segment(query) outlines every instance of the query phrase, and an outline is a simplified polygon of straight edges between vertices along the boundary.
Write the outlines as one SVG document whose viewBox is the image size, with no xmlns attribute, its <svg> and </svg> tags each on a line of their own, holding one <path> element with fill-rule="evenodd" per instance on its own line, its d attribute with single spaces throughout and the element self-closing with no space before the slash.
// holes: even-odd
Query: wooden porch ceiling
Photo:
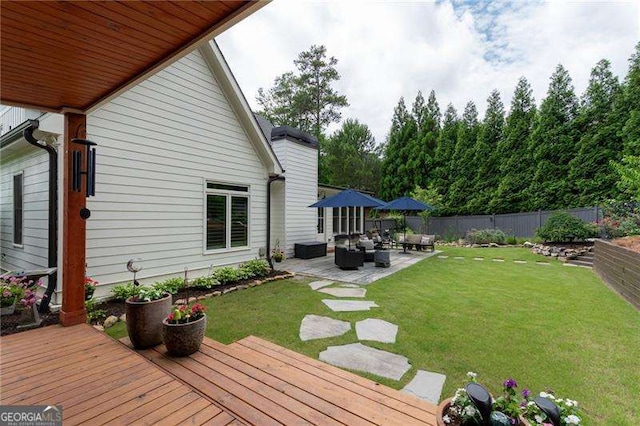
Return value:
<svg viewBox="0 0 640 426">
<path fill-rule="evenodd" d="M 201 43 L 206 42 L 264 5 L 265 1 L 230 0 L 180 1 L 5 1 L 0 4 L 0 53 L 0 103 L 56 112 L 68 111 L 89 112 L 138 81 L 184 55 Z"/>
</svg>

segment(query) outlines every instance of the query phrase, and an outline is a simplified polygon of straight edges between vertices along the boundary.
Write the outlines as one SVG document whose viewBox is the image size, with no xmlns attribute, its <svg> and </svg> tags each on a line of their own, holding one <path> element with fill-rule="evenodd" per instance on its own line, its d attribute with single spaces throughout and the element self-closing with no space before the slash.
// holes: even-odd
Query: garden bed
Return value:
<svg viewBox="0 0 640 426">
<path fill-rule="evenodd" d="M 612 240 L 612 243 L 622 247 L 624 247 L 633 251 L 640 253 L 640 236 L 630 236 L 628 237 L 619 238 Z"/>
</svg>

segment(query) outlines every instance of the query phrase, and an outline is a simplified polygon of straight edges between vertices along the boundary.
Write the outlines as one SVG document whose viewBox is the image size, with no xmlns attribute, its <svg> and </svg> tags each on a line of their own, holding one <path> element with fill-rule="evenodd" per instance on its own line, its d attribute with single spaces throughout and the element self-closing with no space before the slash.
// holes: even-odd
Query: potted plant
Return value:
<svg viewBox="0 0 640 426">
<path fill-rule="evenodd" d="M 206 309 L 201 303 L 197 303 L 192 306 L 186 305 L 175 307 L 169 315 L 162 321 L 162 340 L 166 347 L 168 353 L 173 356 L 187 356 L 199 350 L 203 339 L 206 326 Z"/>
<path fill-rule="evenodd" d="M 487 390 L 477 383 L 477 374 L 470 371 L 467 375 L 469 382 L 462 388 L 457 389 L 453 397 L 445 399 L 438 407 L 436 414 L 436 421 L 439 426 L 454 426 L 477 425 L 485 424 L 510 426 L 517 425 L 527 426 L 540 425 L 552 426 L 554 423 L 550 420 L 550 416 L 538 405 L 546 402 L 552 408 L 558 406 L 558 426 L 579 425 L 581 420 L 579 416 L 576 401 L 557 399 L 550 393 L 541 392 L 539 398 L 532 399 L 530 390 L 524 389 L 520 394 L 516 391 L 517 383 L 514 379 L 508 379 L 503 382 L 502 394 L 496 398 L 492 397 Z M 486 397 L 485 403 L 477 396 L 484 393 Z M 488 417 L 488 422 L 482 421 Z"/>
<path fill-rule="evenodd" d="M 91 299 L 92 298 L 96 288 L 98 281 L 93 280 L 91 277 L 85 277 L 85 283 L 84 287 L 85 291 L 85 301 L 87 301 Z"/>
<path fill-rule="evenodd" d="M 20 293 L 20 288 L 16 286 L 3 285 L 0 289 L 0 315 L 9 315 L 13 314 L 15 310 L 16 302 Z"/>
<path fill-rule="evenodd" d="M 272 258 L 275 262 L 279 263 L 280 262 L 284 259 L 284 253 L 280 248 L 279 244 L 279 240 L 276 240 L 275 248 L 272 251 Z"/>
<path fill-rule="evenodd" d="M 127 331 L 132 344 L 137 349 L 144 349 L 158 345 L 162 343 L 162 321 L 170 312 L 172 299 L 170 294 L 159 289 L 150 287 L 136 287 L 136 294 L 126 299 L 125 304 L 126 321 Z"/>
</svg>

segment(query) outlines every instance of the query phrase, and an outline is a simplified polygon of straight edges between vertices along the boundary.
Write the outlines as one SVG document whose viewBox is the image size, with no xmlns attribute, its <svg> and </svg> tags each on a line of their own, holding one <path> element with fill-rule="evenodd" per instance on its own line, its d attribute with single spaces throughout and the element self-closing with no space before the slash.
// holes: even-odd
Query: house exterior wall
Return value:
<svg viewBox="0 0 640 426">
<path fill-rule="evenodd" d="M 295 243 L 313 241 L 317 240 L 317 209 L 308 207 L 317 201 L 317 183 L 318 179 L 317 166 L 317 151 L 314 147 L 305 146 L 296 142 L 285 140 L 286 148 L 286 162 L 283 166 L 286 178 L 285 189 L 285 214 L 286 246 L 285 250 L 287 255 L 292 257 Z"/>
<path fill-rule="evenodd" d="M 227 97 L 200 52 L 195 51 L 166 69 L 161 71 L 110 102 L 88 117 L 89 138 L 98 141 L 96 196 L 89 199 L 87 204 L 92 213 L 87 223 L 87 273 L 103 285 L 131 280 L 131 275 L 124 266 L 130 258 L 142 258 L 143 270 L 137 275 L 141 282 L 151 282 L 164 276 L 179 274 L 188 266 L 192 276 L 203 275 L 210 264 L 215 267 L 236 264 L 259 256 L 259 248 L 266 246 L 266 183 L 268 175 Z M 213 253 L 205 252 L 205 181 L 249 186 L 249 249 L 224 250 Z M 99 291 L 108 292 L 107 288 L 99 287 Z"/>
<path fill-rule="evenodd" d="M 0 217 L 0 242 L 2 257 L 0 264 L 3 270 L 19 270 L 40 269 L 48 267 L 48 178 L 49 162 L 48 155 L 45 151 L 29 145 L 25 141 L 21 141 L 19 146 L 7 155 L 3 153 L 0 165 L 0 204 L 1 208 Z M 13 182 L 13 176 L 19 173 L 23 173 L 23 243 L 21 247 L 13 244 L 14 221 Z"/>
</svg>

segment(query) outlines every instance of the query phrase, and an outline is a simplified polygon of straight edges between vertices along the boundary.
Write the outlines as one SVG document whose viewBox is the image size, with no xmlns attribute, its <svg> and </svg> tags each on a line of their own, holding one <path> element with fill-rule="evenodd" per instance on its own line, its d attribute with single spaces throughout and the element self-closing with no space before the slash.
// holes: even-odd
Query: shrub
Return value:
<svg viewBox="0 0 640 426">
<path fill-rule="evenodd" d="M 235 268 L 228 266 L 230 267 L 224 267 L 219 269 L 214 272 L 213 277 L 222 284 L 227 284 L 235 282 L 239 280 L 238 272 Z"/>
<path fill-rule="evenodd" d="M 95 299 L 91 299 L 85 302 L 87 314 L 87 321 L 89 322 L 94 321 L 98 321 L 106 317 L 107 311 L 102 309 L 98 309 L 98 305 Z"/>
<path fill-rule="evenodd" d="M 505 244 L 506 242 L 506 237 L 503 231 L 498 229 L 490 228 L 479 230 L 472 229 L 468 231 L 466 237 L 467 241 L 471 244 L 490 244 L 488 243 Z"/>
<path fill-rule="evenodd" d="M 518 243 L 517 238 L 514 236 L 507 236 L 506 239 L 506 244 L 511 245 L 517 245 Z"/>
<path fill-rule="evenodd" d="M 173 277 L 175 278 L 170 278 L 163 281 L 158 282 L 154 283 L 153 288 L 160 290 L 160 291 L 169 293 L 173 295 L 177 293 L 184 288 L 184 279 L 179 277 Z"/>
<path fill-rule="evenodd" d="M 221 283 L 212 276 L 203 276 L 195 278 L 189 286 L 198 289 L 210 289 Z"/>
<path fill-rule="evenodd" d="M 249 261 L 248 261 L 241 265 L 240 271 L 244 271 L 244 274 L 248 275 L 245 279 L 249 278 L 260 277 L 268 275 L 270 271 L 270 266 L 266 260 L 258 259 L 254 259 Z"/>
<path fill-rule="evenodd" d="M 112 288 L 111 291 L 115 297 L 116 300 L 120 301 L 124 301 L 128 298 L 137 294 L 137 290 L 136 286 L 132 283 L 126 283 L 128 284 L 118 285 Z"/>
<path fill-rule="evenodd" d="M 547 242 L 567 242 L 575 240 L 583 240 L 595 236 L 592 229 L 582 220 L 565 212 L 555 212 L 544 225 L 536 231 L 536 236 Z"/>
</svg>

